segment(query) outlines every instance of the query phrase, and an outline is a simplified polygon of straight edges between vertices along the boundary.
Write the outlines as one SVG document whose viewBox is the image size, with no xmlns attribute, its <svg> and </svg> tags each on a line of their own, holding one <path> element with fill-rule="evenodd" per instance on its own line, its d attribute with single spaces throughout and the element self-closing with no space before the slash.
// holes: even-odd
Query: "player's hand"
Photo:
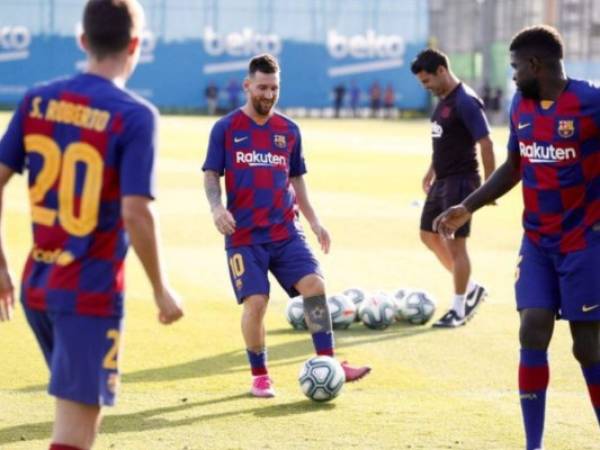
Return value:
<svg viewBox="0 0 600 450">
<path fill-rule="evenodd" d="M 445 238 L 450 239 L 454 239 L 454 232 L 469 221 L 472 215 L 462 204 L 459 204 L 451 207 L 436 217 L 433 223 L 433 229 Z"/>
<path fill-rule="evenodd" d="M 172 290 L 168 287 L 164 287 L 161 292 L 155 292 L 155 301 L 159 311 L 158 318 L 159 322 L 166 325 L 174 322 L 180 319 L 184 315 L 182 307 L 182 302 L 177 293 Z"/>
<path fill-rule="evenodd" d="M 212 210 L 214 224 L 220 233 L 224 235 L 231 235 L 235 230 L 236 224 L 235 220 L 232 215 L 226 208 L 220 205 Z"/>
<path fill-rule="evenodd" d="M 316 222 L 316 223 L 311 224 L 311 228 L 317 237 L 319 243 L 323 252 L 327 254 L 329 251 L 331 243 L 331 239 L 328 232 L 320 223 Z"/>
<path fill-rule="evenodd" d="M 10 274 L 7 268 L 2 268 L 4 269 L 0 269 L 0 321 L 6 321 L 11 320 L 13 314 L 15 301 L 14 294 L 14 289 L 11 278 Z"/>
</svg>

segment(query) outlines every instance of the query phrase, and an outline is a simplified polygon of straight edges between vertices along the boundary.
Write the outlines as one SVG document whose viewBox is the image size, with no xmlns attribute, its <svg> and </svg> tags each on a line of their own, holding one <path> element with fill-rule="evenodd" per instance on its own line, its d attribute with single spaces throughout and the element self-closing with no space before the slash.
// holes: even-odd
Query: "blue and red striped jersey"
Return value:
<svg viewBox="0 0 600 450">
<path fill-rule="evenodd" d="M 33 247 L 23 272 L 21 296 L 26 305 L 37 310 L 100 316 L 121 316 L 123 312 L 124 260 L 129 244 L 121 218 L 121 197 L 131 195 L 154 197 L 154 164 L 158 113 L 152 105 L 108 80 L 92 74 L 80 74 L 70 78 L 58 80 L 35 88 L 28 92 L 14 114 L 7 130 L 0 142 L 0 162 L 18 173 L 27 168 L 33 228 Z"/>
<path fill-rule="evenodd" d="M 202 170 L 211 170 L 225 176 L 225 183 L 227 195 L 227 207 L 236 221 L 236 230 L 232 235 L 226 237 L 226 248 L 265 243 L 284 240 L 303 232 L 299 223 L 295 195 L 290 182 L 290 177 L 300 176 L 306 173 L 299 128 L 292 120 L 281 114 L 275 112 L 264 125 L 259 125 L 241 110 L 237 109 L 216 122 L 211 132 L 206 158 Z"/>
<path fill-rule="evenodd" d="M 554 251 L 571 252 L 583 249 L 600 242 L 600 89 L 585 81 L 569 79 L 565 88 L 556 101 L 545 110 L 539 102 L 522 97 L 518 92 L 514 97 L 510 115 L 510 134 L 508 149 L 512 152 L 519 152 L 524 204 L 523 223 L 526 235 L 538 245 Z"/>
</svg>

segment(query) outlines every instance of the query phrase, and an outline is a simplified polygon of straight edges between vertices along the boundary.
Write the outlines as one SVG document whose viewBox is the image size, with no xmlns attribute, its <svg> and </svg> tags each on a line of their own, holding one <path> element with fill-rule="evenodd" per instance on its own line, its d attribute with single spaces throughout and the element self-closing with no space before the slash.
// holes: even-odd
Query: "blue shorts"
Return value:
<svg viewBox="0 0 600 450">
<path fill-rule="evenodd" d="M 518 310 L 530 308 L 541 308 L 553 311 L 561 318 L 571 321 L 600 321 L 600 247 L 596 246 L 579 251 L 564 253 L 548 251 L 534 244 L 528 237 L 524 236 L 521 247 L 519 261 L 517 267 L 515 290 Z"/>
<path fill-rule="evenodd" d="M 99 317 L 62 314 L 34 310 L 24 307 L 27 319 L 36 337 L 50 371 L 49 393 L 59 398 L 90 405 L 109 406 L 114 405 L 119 381 L 119 371 L 118 366 L 122 325 L 122 318 L 114 317 Z"/>
<path fill-rule="evenodd" d="M 291 297 L 300 295 L 293 286 L 305 276 L 312 274 L 321 275 L 319 264 L 305 240 L 301 235 L 286 240 L 255 245 L 227 248 L 227 256 L 231 281 L 238 303 L 241 304 L 246 297 L 257 294 L 269 296 L 270 288 L 268 277 L 268 271 L 272 273 L 282 287 Z"/>
</svg>

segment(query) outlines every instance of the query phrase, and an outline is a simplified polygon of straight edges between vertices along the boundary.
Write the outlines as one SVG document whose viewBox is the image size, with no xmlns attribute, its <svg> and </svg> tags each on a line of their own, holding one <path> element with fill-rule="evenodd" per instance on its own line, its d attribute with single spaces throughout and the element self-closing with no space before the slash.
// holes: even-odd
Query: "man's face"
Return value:
<svg viewBox="0 0 600 450">
<path fill-rule="evenodd" d="M 531 57 L 527 57 L 521 53 L 513 51 L 510 56 L 511 60 L 511 66 L 514 71 L 513 76 L 513 80 L 524 98 L 539 100 L 540 98 L 540 83 L 537 74 L 537 66 Z"/>
<path fill-rule="evenodd" d="M 434 74 L 429 73 L 425 71 L 421 71 L 416 74 L 416 76 L 422 84 L 424 88 L 428 90 L 438 97 L 444 93 L 444 89 L 445 69 L 440 66 Z"/>
<path fill-rule="evenodd" d="M 251 103 L 256 112 L 260 115 L 265 116 L 269 115 L 272 109 L 275 105 L 278 99 L 279 91 L 279 73 L 275 73 L 269 74 L 258 71 L 251 75 L 244 81 L 244 85 Z"/>
</svg>

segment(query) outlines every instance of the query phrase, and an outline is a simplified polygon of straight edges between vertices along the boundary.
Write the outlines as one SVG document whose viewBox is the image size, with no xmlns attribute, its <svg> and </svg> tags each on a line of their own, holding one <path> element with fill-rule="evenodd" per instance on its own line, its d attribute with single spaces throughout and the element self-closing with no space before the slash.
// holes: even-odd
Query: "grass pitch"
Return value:
<svg viewBox="0 0 600 450">
<path fill-rule="evenodd" d="M 286 295 L 274 282 L 267 321 L 270 368 L 278 396 L 270 401 L 248 397 L 250 377 L 239 327 L 240 308 L 235 304 L 228 278 L 222 241 L 213 226 L 203 193 L 201 168 L 212 118 L 166 117 L 162 120 L 158 209 L 161 216 L 163 247 L 171 282 L 186 300 L 186 318 L 167 328 L 158 325 L 150 291 L 136 258 L 129 257 L 127 277 L 128 288 L 122 387 L 117 407 L 108 409 L 95 447 L 99 449 L 473 449 L 523 449 L 523 435 L 516 386 L 518 355 L 518 318 L 514 309 L 513 280 L 519 242 L 521 202 L 518 189 L 476 215 L 469 245 L 475 275 L 492 293 L 473 321 L 459 330 L 435 331 L 428 326 L 395 325 L 384 331 L 372 331 L 359 324 L 336 334 L 338 357 L 357 363 L 369 363 L 374 370 L 366 380 L 345 386 L 340 397 L 330 404 L 315 404 L 304 398 L 296 381 L 301 362 L 313 354 L 308 334 L 291 330 L 284 318 Z M 355 285 L 367 289 L 426 288 L 438 299 L 437 317 L 450 305 L 452 281 L 418 239 L 422 176 L 430 160 L 429 125 L 425 122 L 300 120 L 309 172 L 306 178 L 312 201 L 333 239 L 332 253 L 320 256 L 330 294 Z M 15 320 L 0 326 L 0 449 L 47 449 L 53 413 L 53 401 L 45 392 L 48 372 L 19 306 Z M 598 428 L 578 365 L 571 356 L 568 326 L 560 322 L 551 347 L 551 383 L 548 397 L 546 443 L 547 449 L 599 449 Z M 15 177 L 6 191 L 3 214 L 4 244 L 16 280 L 30 245 L 29 209 L 24 177 Z M 493 133 L 498 162 L 504 160 L 506 131 L 496 128 Z M 0 129 L 4 128 L 10 116 L 1 114 Z M 308 238 L 317 250 L 313 235 Z"/>
</svg>

